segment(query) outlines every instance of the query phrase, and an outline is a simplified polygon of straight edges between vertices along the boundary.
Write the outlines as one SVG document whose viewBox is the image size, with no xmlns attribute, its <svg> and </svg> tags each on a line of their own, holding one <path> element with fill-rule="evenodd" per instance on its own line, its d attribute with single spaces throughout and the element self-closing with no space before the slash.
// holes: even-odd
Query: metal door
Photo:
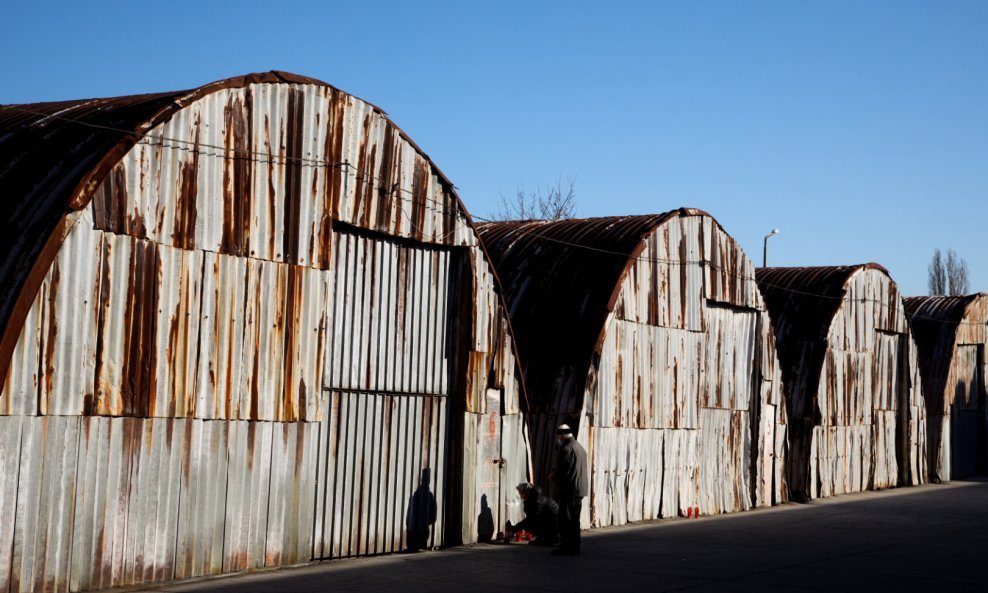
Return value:
<svg viewBox="0 0 988 593">
<path fill-rule="evenodd" d="M 329 303 L 326 358 L 323 368 L 323 384 L 329 400 L 321 417 L 313 546 L 313 558 L 330 558 L 384 553 L 441 546 L 444 542 L 449 469 L 450 416 L 449 393 L 449 335 L 457 308 L 451 305 L 450 268 L 452 257 L 448 249 L 365 235 L 353 229 L 334 230 L 334 256 Z"/>
<path fill-rule="evenodd" d="M 501 389 L 487 389 L 485 413 L 477 416 L 478 425 L 477 432 L 479 442 L 478 447 L 476 495 L 478 499 L 477 536 L 479 542 L 489 541 L 502 527 L 501 473 L 504 463 L 501 452 L 502 421 L 501 416 Z"/>
<path fill-rule="evenodd" d="M 954 367 L 957 379 L 951 409 L 950 433 L 951 461 L 951 479 L 960 479 L 980 473 L 979 462 L 983 463 L 981 451 L 984 447 L 984 397 L 982 385 L 981 370 L 983 363 L 983 347 L 979 345 L 958 345 L 954 361 Z"/>
<path fill-rule="evenodd" d="M 447 485 L 448 417 L 447 398 L 434 396 L 333 391 L 321 426 L 313 552 L 313 558 L 330 558 L 387 553 L 413 549 L 429 549 L 443 545 Z"/>
</svg>

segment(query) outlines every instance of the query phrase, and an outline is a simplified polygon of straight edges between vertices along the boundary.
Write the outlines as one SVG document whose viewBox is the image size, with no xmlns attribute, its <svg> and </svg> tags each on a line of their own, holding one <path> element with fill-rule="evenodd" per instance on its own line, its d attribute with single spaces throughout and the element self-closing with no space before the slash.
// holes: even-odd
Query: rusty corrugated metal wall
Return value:
<svg viewBox="0 0 988 593">
<path fill-rule="evenodd" d="M 532 404 L 531 425 L 536 475 L 543 481 L 551 468 L 555 425 L 563 421 L 578 423 L 578 437 L 590 454 L 592 491 L 586 519 L 598 526 L 699 512 L 706 514 L 738 511 L 787 499 L 782 469 L 786 445 L 785 413 L 770 323 L 754 280 L 754 268 L 739 247 L 707 213 L 685 208 L 662 215 L 545 222 L 511 222 L 480 225 L 480 233 L 504 282 Z"/>
<path fill-rule="evenodd" d="M 956 479 L 985 474 L 988 468 L 988 404 L 986 397 L 985 349 L 988 319 L 988 294 L 981 293 L 967 296 L 913 297 L 904 299 L 918 351 L 918 359 L 928 414 L 928 451 L 930 480 L 938 481 Z"/>
<path fill-rule="evenodd" d="M 926 482 L 926 412 L 918 371 L 916 348 L 910 334 L 901 296 L 886 270 L 874 264 L 856 266 L 759 269 L 756 275 L 774 324 L 789 415 L 790 447 L 787 468 L 789 486 L 795 495 L 812 498 Z"/>
<path fill-rule="evenodd" d="M 1 181 L 48 190 L 55 195 L 18 195 L 40 223 L 25 227 L 17 250 L 34 258 L 30 272 L 5 267 L 21 290 L 6 300 L 0 410 L 0 591 L 76 591 L 476 540 L 487 526 L 521 515 L 512 484 L 529 477 L 527 435 L 520 417 L 523 394 L 511 333 L 494 277 L 462 204 L 440 172 L 379 109 L 320 82 L 279 72 L 232 79 L 151 102 L 145 97 L 12 107 L 36 116 L 10 120 L 0 148 L 69 138 L 70 144 L 48 146 L 48 159 L 77 159 L 76 168 L 61 165 L 46 173 L 40 148 L 33 168 L 4 168 Z M 106 120 L 138 133 L 104 131 L 116 144 L 98 136 Z M 128 117 L 111 117 L 109 111 L 135 106 Z M 93 137 L 60 133 L 81 126 Z"/>
</svg>

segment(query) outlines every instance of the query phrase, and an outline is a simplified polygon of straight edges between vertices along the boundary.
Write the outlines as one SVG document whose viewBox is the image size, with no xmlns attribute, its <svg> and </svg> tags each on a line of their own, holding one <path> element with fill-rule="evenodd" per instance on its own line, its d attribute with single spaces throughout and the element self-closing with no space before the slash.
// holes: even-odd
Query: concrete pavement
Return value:
<svg viewBox="0 0 988 593">
<path fill-rule="evenodd" d="M 851 495 L 723 516 L 668 520 L 584 532 L 584 554 L 577 558 L 550 556 L 548 549 L 520 544 L 467 546 L 436 552 L 335 561 L 289 569 L 154 586 L 145 589 L 172 592 L 260 592 L 399 591 L 404 593 L 464 591 L 479 593 L 513 591 L 565 592 L 636 591 L 748 592 L 814 591 L 988 592 L 988 479 Z"/>
</svg>

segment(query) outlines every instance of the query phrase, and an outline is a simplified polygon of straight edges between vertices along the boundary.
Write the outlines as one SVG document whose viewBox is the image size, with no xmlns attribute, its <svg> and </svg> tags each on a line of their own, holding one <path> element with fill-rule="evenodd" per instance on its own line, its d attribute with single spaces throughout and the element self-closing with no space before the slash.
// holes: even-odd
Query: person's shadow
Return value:
<svg viewBox="0 0 988 593">
<path fill-rule="evenodd" d="M 412 552 L 429 548 L 429 542 L 431 534 L 431 528 L 437 517 L 437 507 L 435 498 L 429 487 L 431 471 L 428 467 L 421 471 L 420 483 L 418 487 L 409 499 L 408 508 L 406 516 L 406 550 Z"/>
<path fill-rule="evenodd" d="M 485 493 L 481 498 L 481 510 L 478 516 L 478 542 L 483 543 L 490 543 L 493 539 L 495 528 L 493 514 L 488 502 L 487 496 Z"/>
</svg>

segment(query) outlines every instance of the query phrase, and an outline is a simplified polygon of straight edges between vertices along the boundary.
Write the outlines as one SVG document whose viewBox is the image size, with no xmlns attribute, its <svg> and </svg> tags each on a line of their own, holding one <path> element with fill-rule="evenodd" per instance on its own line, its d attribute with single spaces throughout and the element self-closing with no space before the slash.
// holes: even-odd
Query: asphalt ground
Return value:
<svg viewBox="0 0 988 593">
<path fill-rule="evenodd" d="M 480 593 L 514 591 L 564 592 L 639 591 L 741 592 L 825 591 L 988 592 L 988 480 L 983 479 L 850 495 L 735 514 L 689 519 L 674 519 L 584 531 L 582 557 L 551 556 L 548 549 L 524 544 L 466 546 L 440 551 L 332 561 L 285 569 L 144 587 L 153 591 L 257 593 L 263 592 L 398 591 L 404 593 L 466 591 Z"/>
</svg>

